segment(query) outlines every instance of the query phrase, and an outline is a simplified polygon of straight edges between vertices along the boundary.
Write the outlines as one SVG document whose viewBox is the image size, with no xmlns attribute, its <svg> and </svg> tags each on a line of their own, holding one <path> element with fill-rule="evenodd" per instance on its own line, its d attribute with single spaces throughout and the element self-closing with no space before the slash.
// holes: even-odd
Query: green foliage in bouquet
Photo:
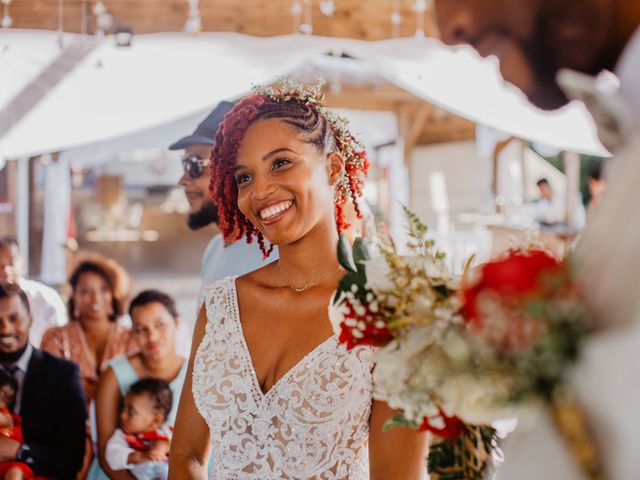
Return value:
<svg viewBox="0 0 640 480">
<path fill-rule="evenodd" d="M 365 286 L 367 280 L 365 271 L 364 262 L 371 259 L 373 255 L 371 243 L 368 239 L 362 238 L 356 238 L 353 245 L 350 244 L 347 236 L 343 234 L 340 237 L 338 247 L 338 258 L 340 265 L 347 271 L 340 282 L 332 303 L 338 302 L 342 294 L 346 292 L 353 292 L 361 303 L 367 303 L 366 295 L 371 292 Z"/>
</svg>

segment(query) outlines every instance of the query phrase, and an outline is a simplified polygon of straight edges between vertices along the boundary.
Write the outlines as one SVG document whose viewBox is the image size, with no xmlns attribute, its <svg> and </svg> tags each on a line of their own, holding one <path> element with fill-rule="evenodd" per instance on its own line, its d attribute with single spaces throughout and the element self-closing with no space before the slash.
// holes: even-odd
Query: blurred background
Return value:
<svg viewBox="0 0 640 480">
<path fill-rule="evenodd" d="M 572 243 L 587 221 L 594 179 L 607 156 L 582 105 L 573 104 L 559 112 L 545 113 L 531 108 L 518 92 L 504 84 L 492 59 L 480 59 L 471 49 L 446 47 L 434 39 L 431 2 L 422 0 L 122 0 L 1 0 L 0 61 L 0 232 L 17 238 L 28 261 L 28 275 L 61 289 L 76 258 L 84 251 L 99 252 L 121 263 L 133 277 L 136 291 L 151 285 L 175 296 L 183 315 L 195 315 L 202 253 L 216 229 L 188 230 L 185 217 L 189 206 L 177 182 L 181 175 L 180 152 L 170 152 L 166 147 L 191 131 L 222 100 L 235 100 L 250 92 L 251 85 L 273 83 L 283 74 L 305 82 L 325 81 L 326 102 L 352 121 L 352 129 L 367 147 L 372 167 L 364 195 L 383 232 L 401 238 L 404 226 L 402 205 L 407 205 L 425 221 L 453 269 L 459 270 L 472 253 L 477 263 L 512 246 L 515 238 L 544 243 L 560 254 Z"/>
</svg>

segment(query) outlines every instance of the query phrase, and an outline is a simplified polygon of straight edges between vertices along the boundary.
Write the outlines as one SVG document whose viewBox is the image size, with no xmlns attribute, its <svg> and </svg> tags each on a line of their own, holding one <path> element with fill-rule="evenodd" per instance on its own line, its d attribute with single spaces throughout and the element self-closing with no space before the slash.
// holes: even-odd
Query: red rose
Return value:
<svg viewBox="0 0 640 480">
<path fill-rule="evenodd" d="M 531 251 L 510 253 L 507 257 L 484 264 L 480 269 L 480 278 L 475 284 L 468 286 L 463 286 L 463 312 L 470 321 L 480 320 L 477 302 L 479 295 L 487 291 L 508 301 L 522 299 L 534 294 L 537 290 L 543 286 L 544 276 L 557 272 L 562 267 L 558 260 L 542 251 Z"/>
</svg>

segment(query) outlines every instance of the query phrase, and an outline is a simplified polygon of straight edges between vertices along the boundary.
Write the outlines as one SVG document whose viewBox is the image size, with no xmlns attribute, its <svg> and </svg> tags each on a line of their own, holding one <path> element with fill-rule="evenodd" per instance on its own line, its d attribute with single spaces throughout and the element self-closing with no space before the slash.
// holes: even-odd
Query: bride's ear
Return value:
<svg viewBox="0 0 640 480">
<path fill-rule="evenodd" d="M 330 152 L 327 157 L 327 165 L 329 182 L 331 186 L 336 186 L 343 177 L 345 173 L 345 163 L 343 157 L 337 152 Z"/>
</svg>

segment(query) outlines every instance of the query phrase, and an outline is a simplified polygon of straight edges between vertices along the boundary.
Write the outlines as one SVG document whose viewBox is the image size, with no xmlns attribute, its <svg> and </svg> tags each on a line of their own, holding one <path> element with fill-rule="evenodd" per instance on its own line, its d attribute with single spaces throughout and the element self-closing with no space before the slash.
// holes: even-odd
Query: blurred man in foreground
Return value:
<svg viewBox="0 0 640 480">
<path fill-rule="evenodd" d="M 534 105 L 547 109 L 559 108 L 570 99 L 583 100 L 597 124 L 600 140 L 616 156 L 609 171 L 607 190 L 578 244 L 576 257 L 588 302 L 596 314 L 600 332 L 591 339 L 571 382 L 597 441 L 607 479 L 636 480 L 640 478 L 640 458 L 636 452 L 640 441 L 640 384 L 637 367 L 640 362 L 640 298 L 638 284 L 640 273 L 640 191 L 636 186 L 640 176 L 640 2 L 629 0 L 435 0 L 436 15 L 442 39 L 449 44 L 469 43 L 484 56 L 494 55 L 499 59 L 502 76 L 522 89 Z M 542 414 L 530 432 L 517 431 L 505 448 L 505 464 L 500 478 L 524 480 L 544 478 L 570 480 L 586 478 L 576 465 L 575 459 L 548 416 Z"/>
</svg>

